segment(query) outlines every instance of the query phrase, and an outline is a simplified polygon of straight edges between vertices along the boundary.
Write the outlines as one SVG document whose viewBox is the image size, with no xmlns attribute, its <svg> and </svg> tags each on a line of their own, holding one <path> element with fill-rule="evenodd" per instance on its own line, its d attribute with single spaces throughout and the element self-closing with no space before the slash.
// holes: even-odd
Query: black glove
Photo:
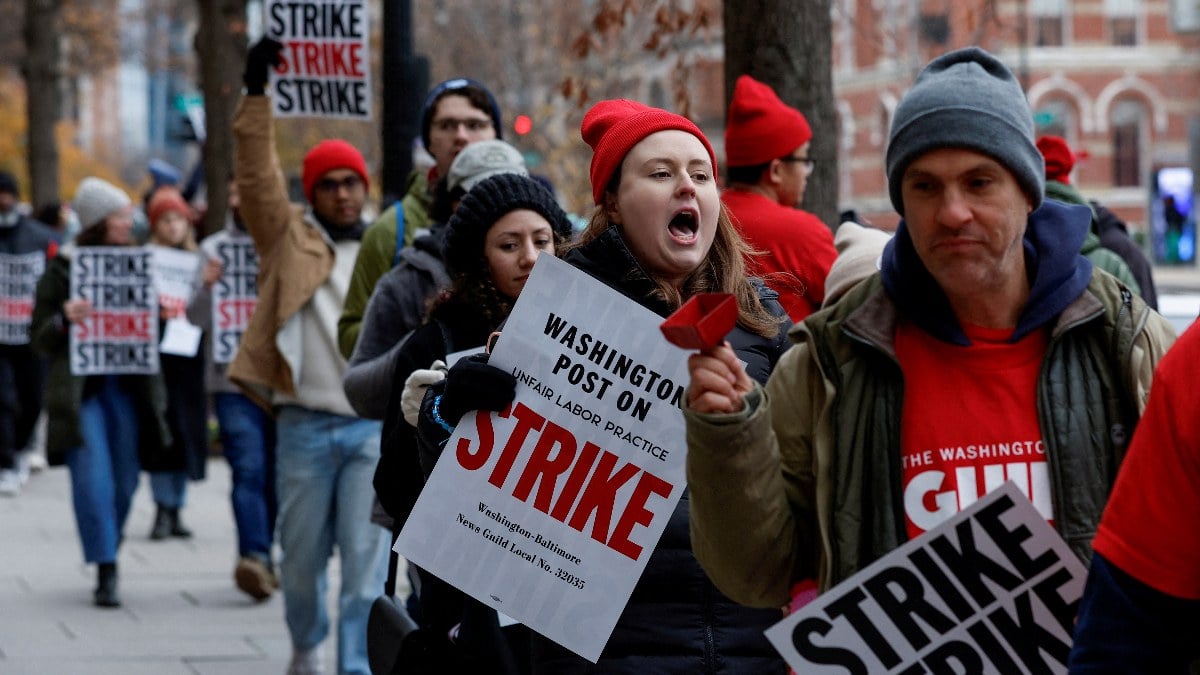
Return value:
<svg viewBox="0 0 1200 675">
<path fill-rule="evenodd" d="M 466 412 L 475 410 L 501 411 L 514 400 L 516 389 L 516 379 L 511 373 L 489 365 L 489 354 L 479 353 L 459 360 L 447 372 L 443 394 L 438 408 L 442 418 L 447 424 L 455 425 Z"/>
<path fill-rule="evenodd" d="M 283 61 L 281 54 L 284 44 L 268 36 L 264 36 L 248 50 L 243 78 L 247 95 L 263 95 L 269 79 L 269 67 L 280 65 Z"/>
<path fill-rule="evenodd" d="M 445 379 L 429 387 L 422 402 L 418 423 L 418 447 L 420 464 L 426 476 L 430 474 L 455 426 L 465 413 L 472 410 L 500 411 L 509 405 L 515 397 L 516 379 L 511 373 L 488 365 L 488 354 L 478 354 L 460 360 L 449 370 Z"/>
</svg>

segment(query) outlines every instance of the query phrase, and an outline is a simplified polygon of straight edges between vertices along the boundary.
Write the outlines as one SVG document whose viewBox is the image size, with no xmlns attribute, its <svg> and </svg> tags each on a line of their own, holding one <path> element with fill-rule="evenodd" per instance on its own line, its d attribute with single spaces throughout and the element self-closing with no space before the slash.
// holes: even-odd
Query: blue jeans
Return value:
<svg viewBox="0 0 1200 675">
<path fill-rule="evenodd" d="M 139 478 L 137 411 L 129 395 L 121 389 L 115 376 L 106 376 L 102 390 L 81 402 L 79 415 L 80 431 L 85 444 L 66 452 L 66 462 L 69 469 L 75 518 L 85 558 L 88 563 L 115 562 L 119 540 Z"/>
<path fill-rule="evenodd" d="M 162 508 L 175 509 L 182 508 L 186 501 L 188 478 L 187 472 L 149 472 L 151 490 L 155 504 Z"/>
<path fill-rule="evenodd" d="M 371 604 L 381 593 L 386 574 L 389 533 L 370 522 L 373 500 L 372 478 L 379 456 L 381 423 L 283 405 L 277 413 L 277 492 L 279 499 L 278 530 L 282 552 L 281 582 L 285 603 L 285 618 L 295 650 L 309 650 L 320 644 L 329 633 L 329 619 L 325 598 L 328 586 L 327 567 L 335 543 L 340 556 L 341 578 L 338 601 L 338 664 L 340 674 L 369 674 L 366 650 L 366 625 Z"/>
<path fill-rule="evenodd" d="M 237 393 L 215 393 L 213 398 L 224 456 L 231 468 L 231 502 L 238 535 L 238 551 L 240 556 L 253 555 L 269 563 L 274 533 L 277 506 L 275 486 L 275 423 L 265 411 L 244 395 Z"/>
</svg>

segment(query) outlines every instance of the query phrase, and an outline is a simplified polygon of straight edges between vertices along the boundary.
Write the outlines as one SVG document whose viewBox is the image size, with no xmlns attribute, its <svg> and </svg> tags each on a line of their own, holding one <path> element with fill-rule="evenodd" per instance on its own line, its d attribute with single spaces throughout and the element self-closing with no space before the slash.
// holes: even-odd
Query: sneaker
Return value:
<svg viewBox="0 0 1200 675">
<path fill-rule="evenodd" d="M 18 470 L 14 469 L 0 469 L 0 495 L 5 496 L 18 496 L 22 487 L 22 482 Z"/>
<path fill-rule="evenodd" d="M 31 472 L 31 465 L 28 452 L 20 452 L 16 458 L 16 470 L 22 486 L 27 485 Z"/>
<path fill-rule="evenodd" d="M 237 587 L 243 592 L 260 601 L 269 598 L 277 587 L 269 566 L 259 559 L 252 556 L 245 556 L 240 558 L 235 568 L 234 576 Z"/>
<path fill-rule="evenodd" d="M 305 650 L 295 650 L 293 654 L 287 670 L 287 675 L 318 675 L 324 672 L 321 646 L 319 645 L 311 649 Z"/>
<path fill-rule="evenodd" d="M 29 467 L 32 473 L 38 473 L 44 470 L 48 467 L 48 464 L 46 456 L 40 452 L 33 450 L 29 450 L 24 453 L 26 457 Z"/>
</svg>

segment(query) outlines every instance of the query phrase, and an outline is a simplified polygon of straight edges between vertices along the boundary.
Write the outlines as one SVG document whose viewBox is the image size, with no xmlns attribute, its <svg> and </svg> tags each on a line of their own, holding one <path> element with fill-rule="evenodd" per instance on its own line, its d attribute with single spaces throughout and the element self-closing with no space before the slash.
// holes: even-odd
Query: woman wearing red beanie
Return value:
<svg viewBox="0 0 1200 675">
<path fill-rule="evenodd" d="M 581 134 L 594 151 L 590 172 L 596 212 L 580 238 L 565 254 L 565 260 L 664 318 L 698 292 L 721 292 L 735 294 L 739 309 L 738 324 L 726 338 L 753 377 L 764 382 L 787 345 L 785 334 L 789 321 L 773 290 L 746 276 L 743 259 L 746 249 L 719 200 L 715 155 L 707 139 L 692 122 L 681 116 L 625 99 L 599 102 L 584 117 Z M 692 553 L 689 526 L 689 497 L 685 490 L 596 665 L 538 634 L 533 636 L 533 673 L 784 673 L 787 668 L 762 633 L 783 618 L 782 611 L 746 608 L 733 602 L 715 588 Z M 437 444 L 424 410 L 419 430 L 423 445 Z M 447 390 L 476 382 L 454 381 L 457 369 L 451 369 L 444 386 Z"/>
<path fill-rule="evenodd" d="M 205 360 L 204 348 L 189 356 L 167 353 L 160 353 L 160 367 L 167 390 L 167 419 L 173 442 L 165 451 L 144 457 L 142 469 L 149 474 L 156 514 L 149 536 L 149 540 L 164 540 L 169 537 L 190 538 L 193 532 L 182 523 L 181 512 L 186 502 L 188 480 L 204 480 L 208 453 L 207 400 L 204 385 Z M 177 189 L 163 186 L 154 192 L 146 207 L 150 228 L 149 244 L 188 252 L 201 256 L 193 231 L 190 207 Z M 195 325 L 204 325 L 210 311 L 206 291 L 220 274 L 220 266 L 210 262 L 204 269 L 203 277 L 195 279 L 194 294 L 190 302 L 160 295 L 160 317 L 165 320 L 185 316 Z"/>
</svg>

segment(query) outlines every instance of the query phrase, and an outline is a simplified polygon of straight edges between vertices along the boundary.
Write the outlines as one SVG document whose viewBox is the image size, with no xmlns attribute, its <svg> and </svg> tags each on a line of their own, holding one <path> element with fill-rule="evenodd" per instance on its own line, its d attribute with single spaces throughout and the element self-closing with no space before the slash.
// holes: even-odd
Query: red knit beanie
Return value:
<svg viewBox="0 0 1200 675">
<path fill-rule="evenodd" d="M 1066 184 L 1070 184 L 1069 175 L 1075 165 L 1076 157 L 1065 140 L 1060 136 L 1045 135 L 1037 138 L 1036 145 L 1043 156 L 1045 161 L 1045 176 L 1047 180 L 1053 180 Z"/>
<path fill-rule="evenodd" d="M 772 88 L 744 74 L 737 79 L 729 111 L 725 135 L 725 148 L 728 167 L 754 166 L 768 163 L 774 159 L 784 157 L 812 138 L 812 131 L 803 114 L 782 102 Z"/>
<path fill-rule="evenodd" d="M 165 214 L 171 211 L 181 213 L 185 218 L 190 220 L 191 213 L 188 205 L 177 189 L 165 186 L 155 191 L 147 205 L 147 217 L 151 228 Z"/>
<path fill-rule="evenodd" d="M 614 99 L 599 102 L 586 113 L 581 126 L 582 137 L 593 150 L 590 172 L 590 176 L 595 204 L 601 204 L 607 185 L 628 152 L 640 141 L 651 134 L 665 130 L 680 130 L 696 136 L 708 152 L 713 169 L 713 180 L 717 179 L 717 164 L 711 144 L 695 124 L 683 116 L 626 99 Z"/>
<path fill-rule="evenodd" d="M 309 150 L 303 159 L 302 182 L 306 198 L 311 202 L 313 198 L 313 192 L 316 182 L 328 172 L 339 169 L 348 169 L 358 174 L 365 186 L 370 187 L 365 161 L 361 153 L 349 143 L 340 139 L 329 139 L 322 141 Z"/>
</svg>

